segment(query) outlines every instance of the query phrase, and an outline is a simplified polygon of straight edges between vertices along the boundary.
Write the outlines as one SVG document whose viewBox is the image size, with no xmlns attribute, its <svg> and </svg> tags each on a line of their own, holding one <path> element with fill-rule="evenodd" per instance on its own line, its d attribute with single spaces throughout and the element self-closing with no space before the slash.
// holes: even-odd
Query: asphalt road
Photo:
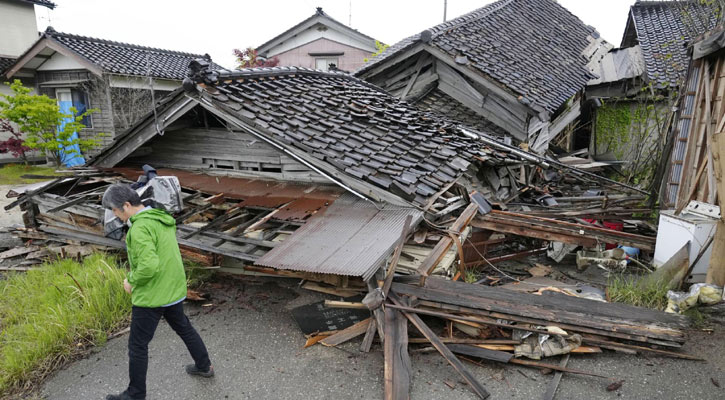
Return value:
<svg viewBox="0 0 725 400">
<path fill-rule="evenodd" d="M 305 340 L 289 313 L 290 308 L 320 300 L 326 296 L 296 288 L 296 281 L 245 277 L 239 280 L 225 280 L 212 291 L 214 307 L 186 304 L 187 312 L 208 346 L 216 372 L 216 378 L 208 379 L 187 376 L 182 367 L 191 361 L 180 339 L 162 322 L 150 347 L 150 362 L 148 378 L 148 400 L 177 399 L 383 399 L 383 356 L 381 347 L 375 343 L 372 353 L 362 354 L 357 351 L 360 338 L 337 349 L 317 345 L 303 350 Z M 572 355 L 568 367 L 606 375 L 625 382 L 619 390 L 609 392 L 605 389 L 611 382 L 604 379 L 564 374 L 556 399 L 725 399 L 725 388 L 718 388 L 712 380 L 725 387 L 725 330 L 719 325 L 713 333 L 693 332 L 685 348 L 687 352 L 706 358 L 708 362 L 697 362 L 657 357 L 628 355 L 609 352 L 591 355 Z M 128 336 L 124 335 L 109 342 L 84 359 L 74 362 L 47 380 L 40 392 L 44 398 L 56 400 L 79 400 L 102 399 L 106 394 L 122 391 L 127 383 L 127 360 L 126 347 Z M 476 398 L 459 376 L 437 353 L 414 351 L 411 356 L 414 373 L 411 392 L 412 399 L 472 399 Z M 491 363 L 482 366 L 466 364 L 491 393 L 491 399 L 536 399 L 542 396 L 551 377 L 529 368 Z M 558 364 L 558 358 L 546 360 Z"/>
</svg>

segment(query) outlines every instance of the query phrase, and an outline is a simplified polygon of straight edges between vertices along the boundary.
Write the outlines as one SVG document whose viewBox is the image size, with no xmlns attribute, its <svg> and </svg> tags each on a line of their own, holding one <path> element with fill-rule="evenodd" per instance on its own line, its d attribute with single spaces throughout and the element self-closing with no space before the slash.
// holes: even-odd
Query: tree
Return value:
<svg viewBox="0 0 725 400">
<path fill-rule="evenodd" d="M 56 100 L 44 95 L 30 95 L 31 89 L 24 87 L 18 79 L 10 85 L 13 95 L 0 94 L 0 119 L 8 121 L 17 125 L 20 131 L 26 134 L 26 138 L 22 144 L 28 148 L 39 151 L 51 161 L 57 165 L 61 165 L 64 159 L 72 158 L 78 155 L 76 148 L 83 152 L 93 149 L 99 145 L 99 138 L 106 135 L 102 133 L 88 139 L 83 139 L 74 134 L 79 132 L 86 126 L 81 122 L 83 118 L 98 110 L 92 109 L 78 115 L 74 107 L 69 108 L 70 114 L 62 113 Z"/>
<path fill-rule="evenodd" d="M 377 50 L 376 52 L 371 55 L 371 59 L 383 53 L 390 46 L 376 40 L 375 42 L 375 46 Z M 364 62 L 368 62 L 369 60 L 370 59 L 366 58 L 365 57 Z"/>
<path fill-rule="evenodd" d="M 235 49 L 234 48 L 233 52 L 237 59 L 238 65 L 238 69 L 248 68 L 269 67 L 273 67 L 279 65 L 279 59 L 276 57 L 266 59 L 259 57 L 256 50 L 250 47 L 243 50 Z"/>
<path fill-rule="evenodd" d="M 32 149 L 24 145 L 22 138 L 21 132 L 15 128 L 15 126 L 6 119 L 0 119 L 0 132 L 8 133 L 11 136 L 5 140 L 0 140 L 0 154 L 9 152 L 16 158 L 20 158 L 26 165 L 28 161 L 26 153 Z"/>
</svg>

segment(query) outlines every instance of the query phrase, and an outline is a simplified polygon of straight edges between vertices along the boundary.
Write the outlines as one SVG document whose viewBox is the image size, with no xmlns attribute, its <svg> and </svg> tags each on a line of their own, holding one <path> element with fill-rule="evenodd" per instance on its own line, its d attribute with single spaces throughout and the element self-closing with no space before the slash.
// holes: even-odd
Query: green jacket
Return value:
<svg viewBox="0 0 725 400">
<path fill-rule="evenodd" d="M 150 209 L 138 213 L 130 218 L 132 224 L 126 236 L 127 253 L 131 269 L 126 278 L 133 288 L 132 293 L 132 302 L 134 306 L 151 308 L 166 305 L 182 299 L 187 295 L 186 277 L 176 237 L 176 227 L 174 218 L 166 212 L 155 209 Z"/>
</svg>

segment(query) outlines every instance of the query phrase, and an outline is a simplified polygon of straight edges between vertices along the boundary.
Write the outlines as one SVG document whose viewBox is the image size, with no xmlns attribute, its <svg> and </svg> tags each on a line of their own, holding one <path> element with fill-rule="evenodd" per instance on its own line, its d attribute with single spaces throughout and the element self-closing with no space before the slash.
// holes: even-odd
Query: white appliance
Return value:
<svg viewBox="0 0 725 400">
<path fill-rule="evenodd" d="M 717 223 L 720 218 L 720 207 L 705 203 L 693 201 L 678 216 L 674 215 L 674 210 L 664 210 L 660 212 L 660 217 L 653 265 L 658 268 L 668 261 L 685 243 L 690 242 L 689 251 L 690 266 L 694 262 L 701 250 L 715 233 Z M 691 274 L 685 278 L 687 282 L 697 283 L 705 281 L 712 250 L 712 242 L 710 244 L 694 267 Z"/>
</svg>

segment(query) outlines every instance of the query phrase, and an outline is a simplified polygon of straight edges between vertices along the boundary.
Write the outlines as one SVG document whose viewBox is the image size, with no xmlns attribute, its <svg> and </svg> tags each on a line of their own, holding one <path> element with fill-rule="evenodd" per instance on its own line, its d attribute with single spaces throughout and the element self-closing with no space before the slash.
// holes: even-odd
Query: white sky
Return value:
<svg viewBox="0 0 725 400">
<path fill-rule="evenodd" d="M 258 46 L 312 15 L 317 7 L 322 7 L 326 13 L 346 25 L 352 9 L 352 27 L 369 36 L 390 44 L 442 22 L 444 0 L 182 0 L 53 0 L 58 6 L 53 10 L 36 6 L 39 30 L 43 31 L 50 24 L 58 31 L 154 47 L 201 54 L 209 53 L 214 61 L 228 69 L 235 66 L 232 49 Z M 626 23 L 629 7 L 636 0 L 558 0 L 561 4 L 587 24 L 594 26 L 604 38 L 615 46 L 619 46 Z M 492 2 L 492 0 L 448 0 L 448 20 Z"/>
</svg>

